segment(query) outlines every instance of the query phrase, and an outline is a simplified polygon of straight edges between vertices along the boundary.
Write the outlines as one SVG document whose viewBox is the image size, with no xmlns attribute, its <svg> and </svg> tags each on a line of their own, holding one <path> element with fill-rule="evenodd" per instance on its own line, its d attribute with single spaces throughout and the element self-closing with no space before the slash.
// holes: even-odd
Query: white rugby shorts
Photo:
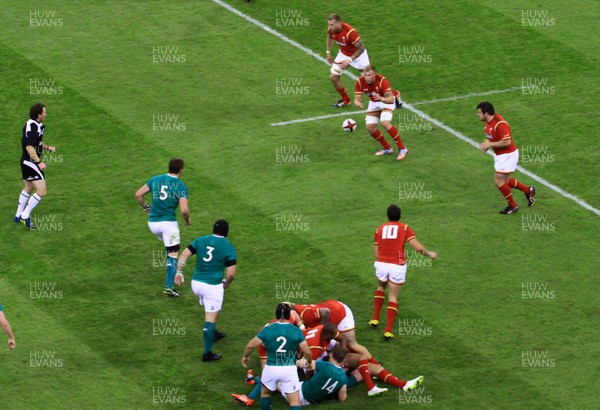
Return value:
<svg viewBox="0 0 600 410">
<path fill-rule="evenodd" d="M 380 281 L 385 282 L 390 281 L 391 283 L 399 285 L 404 284 L 406 277 L 407 268 L 407 264 L 401 265 L 377 261 L 374 264 L 376 272 L 376 276 Z"/>
</svg>

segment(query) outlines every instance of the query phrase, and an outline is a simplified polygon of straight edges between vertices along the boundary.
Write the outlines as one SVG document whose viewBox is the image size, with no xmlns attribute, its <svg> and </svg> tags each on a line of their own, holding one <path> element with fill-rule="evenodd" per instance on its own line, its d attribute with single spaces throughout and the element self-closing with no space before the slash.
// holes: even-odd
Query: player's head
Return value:
<svg viewBox="0 0 600 410">
<path fill-rule="evenodd" d="M 42 102 L 37 102 L 31 106 L 29 115 L 30 119 L 37 121 L 42 121 L 45 119 L 46 113 L 45 106 Z"/>
<path fill-rule="evenodd" d="M 376 71 L 373 65 L 369 64 L 370 65 L 365 66 L 362 71 L 362 75 L 367 83 L 369 85 L 374 83 L 376 78 Z"/>
<path fill-rule="evenodd" d="M 387 208 L 387 212 L 388 220 L 391 221 L 399 221 L 401 217 L 401 209 L 397 205 L 393 204 Z"/>
<path fill-rule="evenodd" d="M 493 106 L 490 102 L 485 101 L 477 105 L 477 114 L 480 120 L 480 121 L 484 121 L 489 117 L 491 117 L 495 115 L 495 110 Z"/>
<path fill-rule="evenodd" d="M 169 170 L 168 172 L 172 174 L 180 174 L 182 171 L 184 167 L 184 160 L 180 158 L 174 158 L 170 160 L 169 165 Z"/>
<path fill-rule="evenodd" d="M 332 13 L 328 15 L 328 27 L 331 31 L 335 33 L 339 33 L 341 31 L 342 25 L 341 18 L 338 14 L 334 13 Z"/>
<path fill-rule="evenodd" d="M 345 358 L 348 353 L 347 349 L 341 347 L 340 345 L 337 345 L 331 350 L 330 355 L 333 359 L 333 360 L 339 364 L 343 362 Z"/>
<path fill-rule="evenodd" d="M 330 322 L 328 322 L 323 325 L 323 327 L 321 335 L 323 340 L 325 341 L 329 341 L 336 338 L 339 332 L 336 325 Z"/>
<path fill-rule="evenodd" d="M 216 221 L 213 227 L 213 234 L 219 235 L 225 237 L 227 237 L 229 229 L 229 225 L 227 221 L 222 219 Z"/>
<path fill-rule="evenodd" d="M 291 309 L 289 305 L 285 303 L 281 303 L 277 305 L 275 315 L 277 320 L 278 319 L 283 319 L 288 320 L 290 319 Z"/>
</svg>

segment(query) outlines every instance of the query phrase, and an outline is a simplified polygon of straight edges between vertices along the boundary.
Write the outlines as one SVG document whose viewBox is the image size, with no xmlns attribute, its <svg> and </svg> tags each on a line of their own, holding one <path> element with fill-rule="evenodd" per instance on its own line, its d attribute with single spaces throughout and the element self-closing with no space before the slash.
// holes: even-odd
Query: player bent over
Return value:
<svg viewBox="0 0 600 410">
<path fill-rule="evenodd" d="M 167 255 L 165 286 L 163 290 L 164 295 L 172 297 L 180 297 L 179 293 L 172 288 L 177 268 L 177 260 L 180 247 L 180 232 L 176 217 L 176 210 L 179 205 L 181 213 L 187 227 L 191 224 L 190 214 L 188 204 L 188 191 L 186 185 L 179 179 L 184 169 L 184 161 L 179 158 L 172 158 L 169 163 L 169 170 L 167 174 L 158 175 L 153 177 L 135 193 L 136 200 L 149 217 L 148 222 L 149 229 L 159 240 L 163 241 Z M 152 196 L 152 205 L 147 204 L 143 197 L 150 192 Z"/>
<path fill-rule="evenodd" d="M 297 367 L 313 371 L 315 375 L 306 381 L 300 382 L 299 398 L 300 406 L 320 403 L 332 395 L 335 395 L 339 401 L 344 401 L 347 397 L 347 386 L 348 380 L 342 365 L 348 351 L 336 345 L 332 350 L 329 357 L 329 361 L 321 361 L 323 360 L 312 361 L 308 366 L 304 357 L 296 362 Z M 250 407 L 259 395 L 261 378 L 255 376 L 254 380 L 257 386 L 247 395 L 232 394 L 233 399 Z M 283 392 L 281 384 L 277 384 L 277 388 L 287 400 L 287 396 Z"/>
<path fill-rule="evenodd" d="M 267 351 L 267 363 L 263 371 L 261 381 L 261 408 L 270 409 L 272 400 L 270 395 L 277 390 L 277 385 L 280 384 L 280 389 L 285 395 L 290 404 L 290 409 L 301 410 L 299 389 L 300 385 L 296 365 L 296 352 L 300 349 L 309 366 L 311 362 L 312 357 L 309 347 L 300 329 L 289 322 L 291 311 L 289 304 L 281 303 L 276 308 L 276 315 L 277 321 L 263 328 L 254 338 L 249 341 L 244 350 L 241 362 L 244 368 L 247 368 L 250 361 L 250 355 L 255 348 L 264 343 Z"/>
<path fill-rule="evenodd" d="M 404 159 L 408 151 L 402 142 L 398 129 L 391 124 L 394 111 L 396 107 L 400 108 L 402 104 L 398 90 L 393 90 L 388 80 L 383 76 L 377 73 L 372 65 L 367 65 L 364 69 L 361 76 L 355 84 L 355 104 L 358 108 L 363 109 L 362 98 L 363 94 L 369 95 L 369 101 L 366 118 L 366 127 L 371 136 L 381 144 L 383 149 L 375 153 L 376 156 L 387 155 L 393 153 L 393 149 L 387 141 L 382 133 L 377 127 L 379 121 L 388 134 L 392 137 L 398 148 L 399 152 L 397 160 Z"/>
</svg>

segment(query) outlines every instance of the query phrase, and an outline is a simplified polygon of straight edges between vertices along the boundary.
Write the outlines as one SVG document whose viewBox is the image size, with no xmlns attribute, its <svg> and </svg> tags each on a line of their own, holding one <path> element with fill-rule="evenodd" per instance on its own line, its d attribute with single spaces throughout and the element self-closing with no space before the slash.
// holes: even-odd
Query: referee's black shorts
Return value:
<svg viewBox="0 0 600 410">
<path fill-rule="evenodd" d="M 45 180 L 44 174 L 42 170 L 38 166 L 38 165 L 30 161 L 22 160 L 21 163 L 22 178 L 27 181 L 34 181 Z"/>
</svg>

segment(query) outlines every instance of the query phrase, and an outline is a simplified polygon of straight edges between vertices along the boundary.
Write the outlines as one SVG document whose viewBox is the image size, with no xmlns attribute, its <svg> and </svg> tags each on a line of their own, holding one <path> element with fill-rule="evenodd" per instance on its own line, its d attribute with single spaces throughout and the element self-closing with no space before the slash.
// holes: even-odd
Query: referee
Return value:
<svg viewBox="0 0 600 410">
<path fill-rule="evenodd" d="M 45 127 L 41 122 L 45 120 L 47 112 L 44 104 L 37 102 L 30 109 L 30 118 L 23 128 L 23 132 L 21 141 L 22 147 L 21 165 L 22 177 L 24 181 L 24 188 L 20 194 L 17 211 L 14 218 L 15 223 L 22 222 L 29 230 L 35 230 L 35 224 L 31 222 L 30 217 L 32 211 L 39 203 L 46 194 L 46 183 L 43 171 L 46 167 L 46 164 L 42 162 L 42 154 L 44 150 L 52 152 L 56 151 L 55 147 L 43 144 L 42 140 L 44 135 Z"/>
</svg>

